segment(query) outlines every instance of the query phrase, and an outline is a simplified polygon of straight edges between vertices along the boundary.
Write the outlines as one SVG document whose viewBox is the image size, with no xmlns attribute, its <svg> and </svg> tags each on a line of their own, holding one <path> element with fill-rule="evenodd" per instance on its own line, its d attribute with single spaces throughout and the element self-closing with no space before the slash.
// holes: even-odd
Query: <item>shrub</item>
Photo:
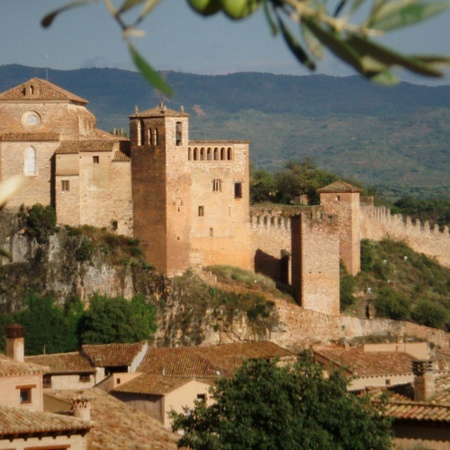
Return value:
<svg viewBox="0 0 450 450">
<path fill-rule="evenodd" d="M 421 300 L 423 301 L 418 302 L 411 314 L 413 320 L 418 323 L 430 327 L 437 328 L 441 328 L 445 325 L 448 320 L 449 316 L 447 309 L 443 305 L 425 300 Z"/>
<path fill-rule="evenodd" d="M 39 244 L 44 244 L 48 242 L 49 236 L 57 231 L 56 222 L 56 213 L 54 208 L 50 205 L 44 207 L 42 204 L 34 204 L 27 212 L 23 205 L 21 206 L 19 214 L 19 219 L 25 220 L 26 234 L 33 239 L 36 239 Z"/>
<path fill-rule="evenodd" d="M 76 260 L 80 262 L 90 261 L 92 258 L 94 251 L 94 246 L 90 240 L 86 238 L 83 238 L 78 249 L 76 250 L 75 255 Z"/>
<path fill-rule="evenodd" d="M 388 287 L 383 287 L 379 289 L 377 297 L 375 301 L 375 306 L 378 316 L 387 318 L 395 320 L 405 320 L 409 318 L 409 304 L 408 300 L 401 295 L 396 292 L 392 289 Z"/>
<path fill-rule="evenodd" d="M 355 302 L 355 298 L 353 294 L 355 289 L 355 281 L 354 277 L 349 274 L 346 269 L 345 265 L 341 260 L 340 265 L 340 307 L 342 311 L 349 307 Z"/>
</svg>

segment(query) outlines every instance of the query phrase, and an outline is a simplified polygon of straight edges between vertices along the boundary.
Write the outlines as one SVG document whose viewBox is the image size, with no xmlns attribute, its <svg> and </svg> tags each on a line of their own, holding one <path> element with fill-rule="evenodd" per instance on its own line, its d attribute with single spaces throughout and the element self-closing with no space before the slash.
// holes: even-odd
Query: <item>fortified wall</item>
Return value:
<svg viewBox="0 0 450 450">
<path fill-rule="evenodd" d="M 360 221 L 361 239 L 367 239 L 379 241 L 385 238 L 404 241 L 414 250 L 425 254 L 430 257 L 435 257 L 440 264 L 446 267 L 450 267 L 450 243 L 449 228 L 445 225 L 441 231 L 436 223 L 432 228 L 428 222 L 413 221 L 408 217 L 404 220 L 401 214 L 392 215 L 389 208 L 383 207 L 376 207 L 371 204 L 363 203 L 360 209 Z"/>
</svg>

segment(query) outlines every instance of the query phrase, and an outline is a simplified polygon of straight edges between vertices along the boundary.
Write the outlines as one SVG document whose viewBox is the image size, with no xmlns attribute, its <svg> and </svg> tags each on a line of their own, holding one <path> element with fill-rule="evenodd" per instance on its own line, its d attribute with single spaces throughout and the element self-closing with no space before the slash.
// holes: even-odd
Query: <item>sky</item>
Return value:
<svg viewBox="0 0 450 450">
<path fill-rule="evenodd" d="M 242 21 L 231 21 L 222 14 L 207 18 L 194 14 L 184 0 L 163 0 L 143 23 L 144 37 L 134 39 L 137 48 L 155 69 L 210 75 L 225 74 L 237 72 L 262 72 L 293 75 L 305 75 L 311 73 L 299 65 L 279 37 L 273 37 L 268 29 L 262 10 Z M 70 10 L 57 17 L 51 28 L 43 29 L 40 24 L 41 18 L 51 11 L 69 2 L 68 0 L 1 0 L 0 29 L 0 64 L 19 64 L 29 66 L 65 70 L 93 67 L 108 67 L 135 70 L 121 36 L 121 30 L 107 12 L 103 0 L 91 5 Z M 450 11 L 425 23 L 388 36 L 383 42 L 404 52 L 442 54 L 450 55 Z M 336 76 L 351 75 L 352 71 L 331 56 L 327 56 L 316 72 Z M 430 80 L 419 77 L 401 76 L 405 80 L 420 84 L 432 84 Z M 438 84 L 450 84 L 450 70 L 445 77 Z"/>
</svg>

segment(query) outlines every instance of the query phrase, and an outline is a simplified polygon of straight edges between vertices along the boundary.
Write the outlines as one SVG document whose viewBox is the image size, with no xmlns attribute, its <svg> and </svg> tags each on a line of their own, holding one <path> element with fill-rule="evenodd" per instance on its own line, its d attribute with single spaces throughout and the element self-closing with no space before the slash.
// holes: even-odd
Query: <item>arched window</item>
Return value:
<svg viewBox="0 0 450 450">
<path fill-rule="evenodd" d="M 221 148 L 220 154 L 220 158 L 221 160 L 225 160 L 225 148 Z"/>
<path fill-rule="evenodd" d="M 211 148 L 208 148 L 207 151 L 207 160 L 211 160 L 212 159 L 211 154 Z"/>
<path fill-rule="evenodd" d="M 219 156 L 219 152 L 218 148 L 214 148 L 214 160 L 218 160 Z"/>
<path fill-rule="evenodd" d="M 227 160 L 232 160 L 232 149 L 230 146 L 227 151 Z"/>
<path fill-rule="evenodd" d="M 156 127 L 152 132 L 152 143 L 155 147 L 156 146 L 159 144 L 159 137 L 158 130 Z"/>
<path fill-rule="evenodd" d="M 25 158 L 25 175 L 29 176 L 36 175 L 37 175 L 37 157 L 36 150 L 34 147 L 30 146 L 26 151 Z"/>
<path fill-rule="evenodd" d="M 143 121 L 141 119 L 140 124 L 140 129 L 139 127 L 140 133 L 140 140 L 138 145 L 145 145 L 145 125 Z"/>
<path fill-rule="evenodd" d="M 176 122 L 176 145 L 178 146 L 182 145 L 182 122 Z"/>
<path fill-rule="evenodd" d="M 147 141 L 149 144 L 152 143 L 152 130 L 149 128 L 147 131 Z"/>
<path fill-rule="evenodd" d="M 204 160 L 205 159 L 205 155 L 204 154 L 205 150 L 206 149 L 202 148 L 200 150 L 200 160 Z"/>
</svg>

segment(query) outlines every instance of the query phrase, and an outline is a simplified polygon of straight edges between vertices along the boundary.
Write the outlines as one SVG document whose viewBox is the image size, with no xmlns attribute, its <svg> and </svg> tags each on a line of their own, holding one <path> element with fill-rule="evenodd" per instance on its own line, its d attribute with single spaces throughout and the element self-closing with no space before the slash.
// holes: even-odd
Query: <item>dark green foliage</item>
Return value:
<svg viewBox="0 0 450 450">
<path fill-rule="evenodd" d="M 144 299 L 140 297 L 133 299 L 131 302 L 119 297 L 110 298 L 106 296 L 95 294 L 90 300 L 90 307 L 83 315 L 79 323 L 78 331 L 82 344 L 88 344 L 127 343 L 150 339 L 156 328 L 154 320 L 155 316 L 154 307 L 146 303 Z"/>
<path fill-rule="evenodd" d="M 348 273 L 344 263 L 340 260 L 340 304 L 341 312 L 347 308 L 352 305 L 355 301 L 354 293 L 355 289 L 355 280 L 353 276 Z"/>
<path fill-rule="evenodd" d="M 418 219 L 423 222 L 428 221 L 432 224 L 436 223 L 441 226 L 450 224 L 450 200 L 446 199 L 440 199 L 436 198 L 430 199 L 417 199 L 409 196 L 407 197 L 402 197 L 394 204 L 398 212 L 409 216 L 413 219 Z"/>
<path fill-rule="evenodd" d="M 269 202 L 274 201 L 277 191 L 275 180 L 273 174 L 264 169 L 256 170 L 251 166 L 250 189 L 250 200 L 251 204 L 256 203 Z"/>
<path fill-rule="evenodd" d="M 443 305 L 424 300 L 418 302 L 411 314 L 414 321 L 422 325 L 437 328 L 441 328 L 448 323 L 449 317 L 448 311 Z"/>
<path fill-rule="evenodd" d="M 373 242 L 366 239 L 362 239 L 360 244 L 361 256 L 361 270 L 364 271 L 368 271 L 372 269 L 372 267 L 374 260 L 374 249 L 373 251 L 374 244 Z"/>
<path fill-rule="evenodd" d="M 358 450 L 373 449 L 386 450 L 391 448 L 392 434 L 389 421 L 376 412 L 366 399 L 361 399 L 347 392 L 345 379 L 338 373 L 332 374 L 328 380 L 324 378 L 320 367 L 309 359 L 292 366 L 278 367 L 275 362 L 263 360 L 248 360 L 229 378 L 221 378 L 212 389 L 215 403 L 208 407 L 203 403 L 198 402 L 194 410 L 181 414 L 171 412 L 174 430 L 183 430 L 184 434 L 178 443 L 179 447 L 186 446 L 195 450 L 271 450 L 288 449 L 321 450 L 325 449 Z"/>
<path fill-rule="evenodd" d="M 78 248 L 75 252 L 75 257 L 77 261 L 82 262 L 91 261 L 95 248 L 92 242 L 87 238 L 83 238 L 80 243 L 79 247 Z"/>
<path fill-rule="evenodd" d="M 396 320 L 405 320 L 409 318 L 409 311 L 410 307 L 409 302 L 405 297 L 388 287 L 383 287 L 379 289 L 375 302 L 375 306 L 378 316 Z"/>
<path fill-rule="evenodd" d="M 25 226 L 26 234 L 30 237 L 36 239 L 39 244 L 44 244 L 48 242 L 48 238 L 57 231 L 56 222 L 56 213 L 54 208 L 50 205 L 44 207 L 42 204 L 36 204 L 28 209 L 21 205 L 19 213 L 19 222 L 21 222 L 21 226 Z"/>
<path fill-rule="evenodd" d="M 24 301 L 27 308 L 20 312 L 10 315 L 10 320 L 24 326 L 25 332 L 25 354 L 30 355 L 64 352 L 76 350 L 78 346 L 78 339 L 76 333 L 76 329 L 82 310 L 77 302 L 73 302 L 64 309 L 59 306 L 51 296 L 42 297 L 30 291 Z"/>
</svg>

